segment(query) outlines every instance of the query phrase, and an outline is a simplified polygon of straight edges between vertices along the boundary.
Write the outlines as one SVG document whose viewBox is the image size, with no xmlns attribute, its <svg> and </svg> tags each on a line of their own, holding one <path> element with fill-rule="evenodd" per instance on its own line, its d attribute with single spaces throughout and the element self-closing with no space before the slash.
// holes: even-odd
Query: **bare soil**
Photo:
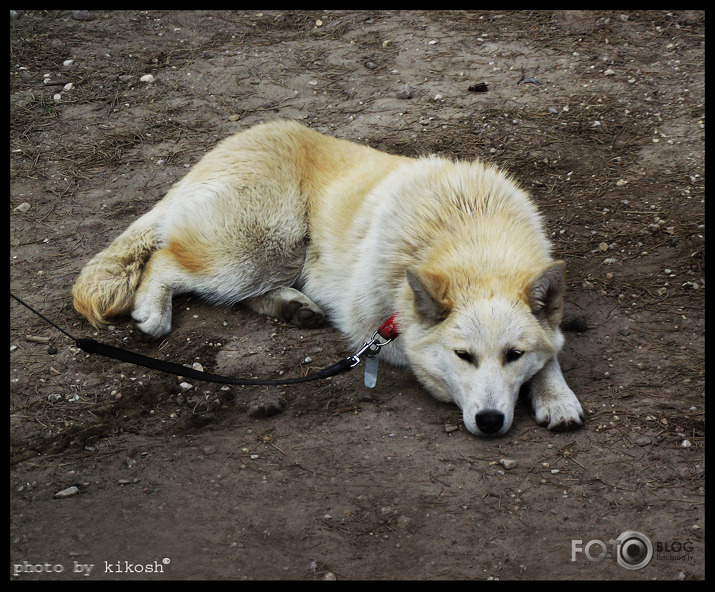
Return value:
<svg viewBox="0 0 715 592">
<path fill-rule="evenodd" d="M 303 330 L 255 315 L 240 306 L 221 310 L 188 296 L 174 301 L 174 331 L 162 343 L 143 343 L 127 319 L 98 334 L 73 310 L 70 289 L 83 264 L 151 206 L 218 140 L 260 122 L 290 117 L 326 133 L 408 156 L 433 152 L 458 158 L 483 158 L 507 168 L 540 203 L 559 256 L 568 261 L 567 342 L 560 359 L 566 377 L 587 411 L 587 424 L 572 433 L 552 433 L 536 425 L 528 404 L 519 404 L 512 431 L 500 439 L 477 439 L 462 428 L 458 408 L 433 401 L 408 372 L 383 366 L 375 390 L 364 388 L 361 369 L 323 382 L 281 388 L 231 387 L 196 382 L 184 392 L 177 377 L 89 355 L 12 299 L 10 303 L 10 579 L 140 579 L 703 579 L 704 565 L 704 12 L 208 11 L 15 11 L 10 24 L 10 290 L 72 333 L 153 356 L 238 376 L 276 377 L 324 367 L 352 353 L 332 326 Z M 608 542 L 629 529 L 647 535 L 656 549 L 649 566 L 627 570 L 611 558 L 598 562 L 572 551 L 572 540 Z M 72 486 L 77 493 L 60 499 L 55 494 Z"/>
</svg>

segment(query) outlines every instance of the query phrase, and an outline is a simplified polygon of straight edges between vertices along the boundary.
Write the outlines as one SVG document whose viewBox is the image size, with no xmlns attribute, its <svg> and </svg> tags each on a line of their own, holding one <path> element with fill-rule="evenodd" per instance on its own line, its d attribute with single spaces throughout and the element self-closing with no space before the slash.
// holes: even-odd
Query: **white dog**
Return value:
<svg viewBox="0 0 715 592">
<path fill-rule="evenodd" d="M 97 327 L 116 315 L 130 312 L 139 329 L 155 339 L 166 335 L 171 329 L 172 296 L 190 291 L 216 303 L 244 302 L 253 309 L 307 327 L 318 325 L 325 314 L 358 348 L 389 316 L 396 315 L 401 337 L 383 349 L 381 357 L 394 364 L 407 365 L 437 399 L 456 403 L 462 409 L 465 427 L 475 435 L 501 435 L 510 428 L 520 387 L 530 380 L 530 394 L 537 421 L 551 429 L 568 429 L 583 423 L 582 407 L 564 380 L 556 357 L 564 341 L 559 326 L 562 316 L 564 262 L 553 260 L 540 216 L 527 194 L 502 172 L 480 162 L 457 162 L 433 156 L 415 159 L 387 154 L 361 145 L 325 136 L 293 122 L 278 121 L 254 127 L 225 140 L 210 152 L 150 210 L 86 265 L 73 288 L 75 307 Z"/>
</svg>

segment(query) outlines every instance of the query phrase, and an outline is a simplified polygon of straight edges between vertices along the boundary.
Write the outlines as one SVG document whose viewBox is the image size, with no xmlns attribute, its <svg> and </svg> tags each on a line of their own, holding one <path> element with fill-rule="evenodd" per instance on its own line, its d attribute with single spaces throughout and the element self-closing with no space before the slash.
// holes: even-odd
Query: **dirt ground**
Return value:
<svg viewBox="0 0 715 592">
<path fill-rule="evenodd" d="M 85 354 L 74 343 L 14 301 L 10 301 L 10 578 L 18 580 L 83 579 L 503 579 L 704 579 L 704 529 L 704 12 L 257 11 L 13 11 L 10 23 L 10 290 L 77 337 L 94 336 L 104 343 L 234 376 L 276 377 L 327 366 L 352 353 L 331 326 L 303 331 L 241 308 L 219 309 L 187 296 L 175 300 L 173 332 L 160 343 L 146 344 L 125 319 L 99 334 L 73 310 L 70 289 L 83 264 L 151 206 L 219 139 L 276 117 L 294 119 L 327 133 L 407 156 L 433 152 L 458 158 L 483 158 L 507 168 L 535 197 L 546 217 L 557 255 L 568 262 L 566 345 L 560 357 L 565 377 L 584 405 L 588 423 L 572 433 L 552 433 L 536 425 L 529 405 L 520 402 L 511 432 L 498 439 L 478 439 L 463 429 L 458 408 L 433 401 L 408 372 L 382 366 L 376 389 L 363 387 L 362 368 L 324 382 L 281 388 L 231 387 L 195 382 L 185 391 L 177 377 Z M 599 557 L 600 546 L 632 529 L 649 537 L 655 551 L 649 565 L 636 571 Z M 261 413 L 277 403 L 284 407 L 279 414 Z"/>
</svg>

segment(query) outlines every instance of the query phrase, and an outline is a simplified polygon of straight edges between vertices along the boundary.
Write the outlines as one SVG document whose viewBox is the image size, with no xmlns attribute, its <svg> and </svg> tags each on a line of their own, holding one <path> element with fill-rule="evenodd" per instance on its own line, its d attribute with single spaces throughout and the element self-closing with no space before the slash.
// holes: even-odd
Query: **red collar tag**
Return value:
<svg viewBox="0 0 715 592">
<path fill-rule="evenodd" d="M 392 340 L 398 337 L 399 333 L 397 324 L 395 320 L 395 314 L 378 329 L 377 333 L 383 338 L 388 340 Z"/>
</svg>

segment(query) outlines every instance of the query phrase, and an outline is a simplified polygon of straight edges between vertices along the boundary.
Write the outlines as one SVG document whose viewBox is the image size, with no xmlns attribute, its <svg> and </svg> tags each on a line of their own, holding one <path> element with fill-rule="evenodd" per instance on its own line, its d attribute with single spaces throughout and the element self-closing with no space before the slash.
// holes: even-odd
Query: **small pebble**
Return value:
<svg viewBox="0 0 715 592">
<path fill-rule="evenodd" d="M 145 74 L 147 75 L 143 75 L 140 79 L 140 81 L 147 83 L 153 83 L 155 79 L 153 75 L 149 74 Z"/>
<path fill-rule="evenodd" d="M 509 459 L 500 459 L 500 463 L 505 469 L 510 470 L 516 467 L 517 465 L 516 461 Z"/>
<path fill-rule="evenodd" d="M 408 99 L 413 97 L 414 91 L 409 85 L 405 84 L 401 89 L 397 91 L 396 96 L 399 99 Z"/>
<path fill-rule="evenodd" d="M 13 209 L 13 211 L 21 213 L 25 213 L 31 209 L 31 205 L 28 202 L 24 202 L 19 205 Z"/>
<path fill-rule="evenodd" d="M 281 394 L 273 395 L 260 396 L 250 402 L 248 407 L 247 414 L 251 417 L 270 417 L 278 414 L 282 412 L 285 406 L 286 401 Z"/>
<path fill-rule="evenodd" d="M 80 21 L 89 21 L 93 19 L 93 17 L 90 12 L 91 11 L 85 10 L 72 10 L 72 19 Z"/>
<path fill-rule="evenodd" d="M 456 425 L 447 425 L 445 426 L 445 430 L 447 433 L 451 433 L 458 430 L 460 426 Z"/>
<path fill-rule="evenodd" d="M 72 486 L 67 488 L 56 493 L 54 497 L 58 499 L 70 497 L 75 495 L 79 493 L 79 489 L 75 486 Z"/>
</svg>

